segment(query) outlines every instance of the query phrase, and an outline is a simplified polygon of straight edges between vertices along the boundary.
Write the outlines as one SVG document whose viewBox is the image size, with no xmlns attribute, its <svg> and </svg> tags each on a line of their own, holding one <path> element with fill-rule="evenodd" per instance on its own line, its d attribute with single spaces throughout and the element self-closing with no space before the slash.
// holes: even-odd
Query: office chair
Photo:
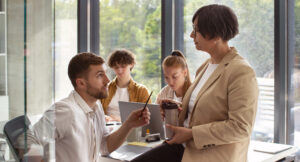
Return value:
<svg viewBox="0 0 300 162">
<path fill-rule="evenodd" d="M 18 150 L 15 147 L 16 141 L 17 143 L 17 138 L 29 128 L 30 122 L 27 116 L 26 115 L 22 115 L 11 120 L 6 123 L 3 130 L 4 134 L 6 137 L 7 142 L 16 161 L 16 162 L 20 162 L 22 158 L 18 156 L 19 154 Z"/>
</svg>

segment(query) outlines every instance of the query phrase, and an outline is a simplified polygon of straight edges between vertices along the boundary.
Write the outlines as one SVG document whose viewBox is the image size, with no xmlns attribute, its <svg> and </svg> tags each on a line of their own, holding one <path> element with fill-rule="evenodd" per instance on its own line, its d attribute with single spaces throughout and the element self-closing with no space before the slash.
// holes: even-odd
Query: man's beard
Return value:
<svg viewBox="0 0 300 162">
<path fill-rule="evenodd" d="M 108 95 L 108 94 L 107 90 L 103 91 L 98 91 L 97 93 L 97 89 L 92 88 L 88 82 L 87 87 L 87 94 L 88 94 L 93 97 L 97 99 L 103 99 L 107 97 Z"/>
</svg>

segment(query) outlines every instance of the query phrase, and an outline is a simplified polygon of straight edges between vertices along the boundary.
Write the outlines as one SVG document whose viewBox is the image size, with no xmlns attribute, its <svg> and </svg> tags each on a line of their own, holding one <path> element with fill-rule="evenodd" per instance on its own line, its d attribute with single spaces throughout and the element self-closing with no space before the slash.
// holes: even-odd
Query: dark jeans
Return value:
<svg viewBox="0 0 300 162">
<path fill-rule="evenodd" d="M 184 150 L 184 146 L 183 148 L 182 144 L 176 144 L 170 145 L 165 142 L 160 145 L 141 155 L 131 161 L 132 162 L 168 162 L 166 161 L 175 162 L 181 162 Z"/>
</svg>

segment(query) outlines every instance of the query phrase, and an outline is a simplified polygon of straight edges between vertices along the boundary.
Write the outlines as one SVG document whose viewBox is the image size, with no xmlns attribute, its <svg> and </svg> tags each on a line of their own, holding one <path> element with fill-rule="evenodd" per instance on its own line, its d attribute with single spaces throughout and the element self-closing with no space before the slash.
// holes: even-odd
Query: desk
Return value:
<svg viewBox="0 0 300 162">
<path fill-rule="evenodd" d="M 259 142 L 255 141 L 251 141 L 250 144 L 248 152 L 248 162 L 273 162 L 284 158 L 298 151 L 298 148 L 293 146 L 290 148 L 284 151 L 280 152 L 276 154 L 272 154 L 260 152 L 254 151 L 255 146 L 264 143 L 262 144 L 267 144 L 271 146 L 277 144 L 271 143 Z M 120 162 L 120 160 L 117 160 L 105 157 L 100 157 L 100 161 L 103 162 Z"/>
<path fill-rule="evenodd" d="M 293 146 L 290 148 L 281 152 L 275 154 L 267 153 L 262 152 L 254 151 L 255 145 L 259 145 L 262 144 L 266 145 L 266 144 L 272 147 L 273 146 L 280 145 L 278 144 L 272 143 L 268 143 L 255 141 L 251 141 L 250 144 L 248 152 L 248 162 L 272 162 L 280 160 L 292 154 L 297 152 L 298 150 L 298 148 L 294 146 Z M 285 146 L 287 146 L 286 144 Z"/>
</svg>

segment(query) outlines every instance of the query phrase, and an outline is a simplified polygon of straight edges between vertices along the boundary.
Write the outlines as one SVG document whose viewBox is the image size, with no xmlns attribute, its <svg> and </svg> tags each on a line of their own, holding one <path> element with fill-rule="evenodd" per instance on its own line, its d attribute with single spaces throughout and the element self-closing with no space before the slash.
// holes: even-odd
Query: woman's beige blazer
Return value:
<svg viewBox="0 0 300 162">
<path fill-rule="evenodd" d="M 187 142 L 182 161 L 187 162 L 246 162 L 250 137 L 254 123 L 257 107 L 258 93 L 258 89 L 255 72 L 250 66 L 245 59 L 238 55 L 236 50 L 232 47 L 229 53 L 222 59 L 217 68 L 203 86 L 198 95 L 191 115 L 191 119 L 189 123 L 189 127 L 192 128 L 193 139 Z M 208 60 L 197 69 L 197 74 L 195 80 L 186 93 L 183 99 L 183 110 L 180 114 L 179 119 L 180 126 L 183 126 L 183 122 L 187 117 L 188 104 L 192 93 L 195 87 L 201 78 L 207 67 L 209 60 Z"/>
</svg>

